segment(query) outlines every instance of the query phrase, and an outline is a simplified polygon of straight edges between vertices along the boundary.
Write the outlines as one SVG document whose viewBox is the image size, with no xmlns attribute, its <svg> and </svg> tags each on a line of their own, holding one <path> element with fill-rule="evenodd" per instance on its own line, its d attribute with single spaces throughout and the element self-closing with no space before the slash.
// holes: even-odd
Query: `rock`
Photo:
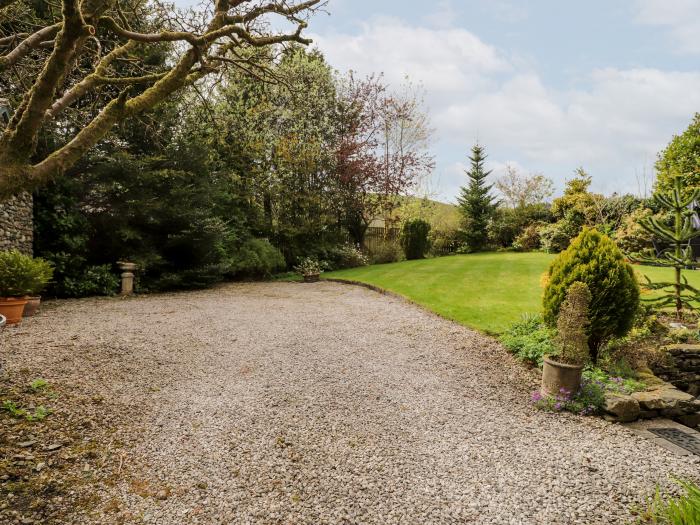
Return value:
<svg viewBox="0 0 700 525">
<path fill-rule="evenodd" d="M 649 411 L 672 411 L 678 409 L 686 410 L 691 413 L 698 411 L 697 400 L 691 395 L 681 391 L 670 385 L 666 385 L 655 390 L 633 393 L 632 397 L 638 401 L 641 409 Z"/>
<path fill-rule="evenodd" d="M 637 420 L 640 414 L 640 405 L 637 400 L 630 396 L 610 393 L 612 394 L 606 394 L 604 409 L 608 414 L 614 416 L 615 420 L 621 422 L 631 422 Z"/>
</svg>

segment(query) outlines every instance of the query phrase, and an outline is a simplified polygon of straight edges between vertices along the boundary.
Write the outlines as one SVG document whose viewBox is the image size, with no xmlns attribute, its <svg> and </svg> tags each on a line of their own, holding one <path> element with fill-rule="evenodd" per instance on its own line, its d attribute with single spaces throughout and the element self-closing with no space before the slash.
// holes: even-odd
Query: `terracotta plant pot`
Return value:
<svg viewBox="0 0 700 525">
<path fill-rule="evenodd" d="M 560 363 L 545 356 L 544 360 L 541 393 L 544 395 L 557 395 L 564 389 L 570 394 L 575 393 L 579 390 L 581 383 L 581 378 L 583 369 L 583 365 L 573 365 Z"/>
<path fill-rule="evenodd" d="M 4 315 L 7 319 L 6 324 L 9 325 L 16 324 L 21 322 L 24 308 L 28 301 L 27 297 L 12 297 L 8 298 L 0 298 L 0 314 Z"/>
<path fill-rule="evenodd" d="M 30 296 L 26 305 L 23 313 L 23 317 L 30 317 L 36 314 L 39 309 L 41 300 L 41 296 Z"/>
<path fill-rule="evenodd" d="M 307 275 L 303 275 L 303 281 L 306 283 L 314 283 L 319 281 L 320 279 L 320 274 L 311 274 Z"/>
</svg>

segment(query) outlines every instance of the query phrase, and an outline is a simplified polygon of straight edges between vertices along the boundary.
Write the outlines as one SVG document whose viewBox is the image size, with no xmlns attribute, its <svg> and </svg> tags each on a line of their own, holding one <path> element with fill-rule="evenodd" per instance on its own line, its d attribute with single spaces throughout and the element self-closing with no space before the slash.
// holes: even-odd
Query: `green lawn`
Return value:
<svg viewBox="0 0 700 525">
<path fill-rule="evenodd" d="M 397 293 L 443 316 L 470 327 L 490 333 L 500 333 L 526 312 L 538 312 L 541 308 L 541 278 L 554 256 L 541 253 L 486 253 L 470 255 L 463 255 L 371 266 L 322 274 L 324 278 L 346 279 L 371 284 Z M 671 280 L 672 270 L 662 268 L 635 266 L 653 281 Z M 691 284 L 700 288 L 700 272 L 685 272 Z"/>
</svg>

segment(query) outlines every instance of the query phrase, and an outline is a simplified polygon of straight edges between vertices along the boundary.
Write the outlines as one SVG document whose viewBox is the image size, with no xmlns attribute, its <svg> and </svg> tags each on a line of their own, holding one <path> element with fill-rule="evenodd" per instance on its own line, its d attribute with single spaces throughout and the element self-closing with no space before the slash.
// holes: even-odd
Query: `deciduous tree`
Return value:
<svg viewBox="0 0 700 525">
<path fill-rule="evenodd" d="M 114 0 L 61 0 L 60 12 L 48 5 L 39 13 L 28 0 L 8 0 L 0 5 L 3 21 L 0 27 L 0 73 L 5 87 L 13 85 L 12 93 L 19 92 L 12 116 L 0 139 L 0 196 L 37 188 L 72 166 L 105 136 L 114 125 L 147 111 L 179 90 L 227 67 L 234 67 L 254 76 L 265 76 L 266 68 L 253 60 L 247 50 L 294 43 L 309 44 L 302 34 L 310 15 L 325 3 L 321 0 L 213 0 L 209 8 L 183 16 L 166 6 L 137 1 L 127 5 Z M 65 111 L 69 108 L 90 107 L 85 125 L 45 154 L 38 155 L 37 145 L 41 130 L 45 127 L 65 128 Z M 148 63 L 149 51 L 165 47 L 169 50 L 167 66 L 153 70 Z M 281 18 L 290 30 L 277 32 L 270 29 L 284 24 L 271 23 L 271 17 Z M 16 69 L 34 74 L 22 74 L 13 80 L 6 79 Z M 132 20 L 140 21 L 138 27 L 130 24 Z M 156 12 L 149 11 L 149 6 L 155 6 Z"/>
</svg>

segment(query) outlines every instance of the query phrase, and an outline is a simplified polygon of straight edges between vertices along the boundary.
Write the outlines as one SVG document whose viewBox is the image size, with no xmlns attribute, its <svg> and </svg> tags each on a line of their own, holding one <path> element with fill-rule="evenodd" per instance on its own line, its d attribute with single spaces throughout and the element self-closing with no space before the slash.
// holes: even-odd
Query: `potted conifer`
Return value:
<svg viewBox="0 0 700 525">
<path fill-rule="evenodd" d="M 557 335 L 554 341 L 557 352 L 557 356 L 545 356 L 543 365 L 542 388 L 542 395 L 573 395 L 580 389 L 583 368 L 589 358 L 588 333 L 589 320 L 588 311 L 591 300 L 591 293 L 587 285 L 582 282 L 574 282 L 569 288 L 564 302 L 562 303 L 557 321 Z"/>
<path fill-rule="evenodd" d="M 34 259 L 15 250 L 0 252 L 0 314 L 6 317 L 8 325 L 20 323 L 26 305 L 29 299 L 29 295 L 36 294 L 42 290 L 52 277 L 53 270 L 50 264 L 42 259 Z"/>
</svg>

